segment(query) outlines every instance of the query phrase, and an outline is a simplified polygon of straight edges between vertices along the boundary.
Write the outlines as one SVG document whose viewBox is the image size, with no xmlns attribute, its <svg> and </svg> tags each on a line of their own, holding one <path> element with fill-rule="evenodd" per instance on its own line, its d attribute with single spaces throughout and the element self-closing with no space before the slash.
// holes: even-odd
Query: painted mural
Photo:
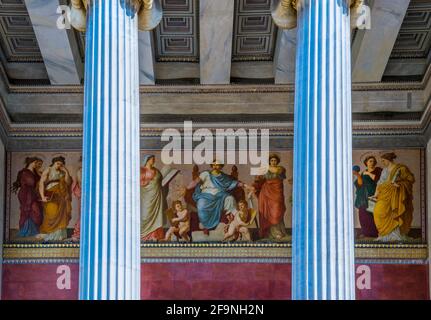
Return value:
<svg viewBox="0 0 431 320">
<path fill-rule="evenodd" d="M 361 240 L 370 240 L 380 242 L 420 242 L 424 237 L 424 232 L 421 221 L 425 214 L 424 198 L 420 191 L 424 191 L 423 178 L 423 169 L 421 170 L 422 155 L 420 150 L 377 151 L 377 150 L 364 152 L 355 150 L 353 154 L 354 163 L 353 167 L 354 189 L 354 204 L 357 220 L 356 226 L 358 227 L 357 238 Z"/>
<path fill-rule="evenodd" d="M 163 165 L 160 160 L 160 151 L 142 151 L 140 177 L 141 223 L 141 241 L 148 242 L 291 242 L 292 192 L 292 150 L 284 150 L 271 153 L 268 167 L 262 168 L 260 175 L 252 176 L 248 165 L 224 165 L 217 161 L 209 165 Z M 35 153 L 15 152 L 9 154 L 7 221 L 6 241 L 10 243 L 33 242 L 78 242 L 80 235 L 82 157 L 80 152 L 50 153 Z M 418 149 L 397 150 L 354 150 L 353 155 L 354 206 L 355 224 L 357 242 L 425 242 L 424 221 L 425 214 L 422 151 Z"/>
<path fill-rule="evenodd" d="M 251 176 L 248 165 L 224 165 L 217 161 L 209 165 L 185 165 L 165 166 L 160 163 L 160 153 L 143 153 L 140 181 L 141 185 L 141 241 L 182 241 L 186 242 L 215 241 L 276 241 L 285 242 L 291 240 L 291 209 L 290 204 L 292 175 L 291 170 L 292 154 L 289 150 L 270 155 L 270 165 L 258 176 Z"/>
</svg>

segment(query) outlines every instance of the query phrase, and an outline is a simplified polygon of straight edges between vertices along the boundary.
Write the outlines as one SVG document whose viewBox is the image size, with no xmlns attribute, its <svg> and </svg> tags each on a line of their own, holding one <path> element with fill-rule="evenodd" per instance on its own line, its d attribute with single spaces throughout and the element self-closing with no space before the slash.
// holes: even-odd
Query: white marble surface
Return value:
<svg viewBox="0 0 431 320">
<path fill-rule="evenodd" d="M 72 29 L 58 29 L 57 22 L 60 16 L 57 12 L 57 7 L 65 2 L 58 0 L 25 0 L 25 2 L 33 27 L 51 84 L 56 85 L 65 85 L 80 84 L 83 77 L 83 65 Z"/>
<path fill-rule="evenodd" d="M 347 1 L 325 1 L 303 0 L 298 10 L 298 18 L 296 82 L 295 96 L 293 209 L 292 220 L 292 300 L 355 300 L 353 196 L 353 184 L 351 172 L 352 162 L 352 131 L 350 41 L 350 20 Z"/>
<path fill-rule="evenodd" d="M 353 82 L 377 82 L 381 81 L 383 75 L 397 37 L 406 12 L 411 0 L 375 0 L 370 2 L 371 12 L 371 30 L 358 30 L 358 34 L 353 44 L 352 51 L 352 78 Z"/>
<path fill-rule="evenodd" d="M 139 76 L 141 85 L 155 85 L 155 60 L 154 55 L 153 44 L 151 34 L 151 32 L 147 31 L 139 31 L 138 35 L 139 59 Z"/>
<path fill-rule="evenodd" d="M 140 298 L 140 236 L 139 157 L 139 78 L 138 33 L 137 15 L 130 15 L 130 7 L 121 5 L 120 1 L 93 0 L 87 27 L 87 37 L 100 40 L 87 43 L 86 72 L 84 107 L 83 168 L 82 191 L 80 266 L 80 280 L 79 293 L 80 299 L 96 300 L 136 300 Z M 110 59 L 101 59 L 108 55 Z M 108 11 L 112 15 L 104 15 Z"/>
<path fill-rule="evenodd" d="M 274 76 L 276 84 L 291 84 L 295 82 L 296 54 L 296 35 L 297 29 L 284 30 L 280 29 L 278 32 L 276 48 L 274 58 Z"/>
<path fill-rule="evenodd" d="M 200 78 L 201 84 L 226 84 L 230 83 L 231 58 L 232 52 L 232 35 L 233 27 L 234 1 L 230 0 L 200 0 L 199 6 L 200 10 Z"/>
</svg>

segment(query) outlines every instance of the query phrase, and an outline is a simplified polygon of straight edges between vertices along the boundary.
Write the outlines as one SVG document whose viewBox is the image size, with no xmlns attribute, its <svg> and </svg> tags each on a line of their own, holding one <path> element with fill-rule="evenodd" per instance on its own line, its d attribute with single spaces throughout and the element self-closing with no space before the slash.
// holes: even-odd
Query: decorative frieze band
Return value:
<svg viewBox="0 0 431 320">
<path fill-rule="evenodd" d="M 149 244 L 141 244 L 141 257 L 143 260 L 156 259 L 260 259 L 268 262 L 273 259 L 282 259 L 285 261 L 291 259 L 291 244 L 287 243 L 274 244 L 270 243 L 264 244 L 249 243 L 241 244 L 203 243 L 181 244 L 170 243 L 164 244 Z M 5 244 L 3 247 L 3 256 L 4 262 L 15 260 L 24 261 L 21 263 L 33 263 L 38 260 L 75 259 L 79 259 L 79 244 Z M 389 244 L 385 245 L 365 244 L 355 244 L 355 259 L 413 259 L 426 260 L 428 256 L 427 244 Z"/>
</svg>

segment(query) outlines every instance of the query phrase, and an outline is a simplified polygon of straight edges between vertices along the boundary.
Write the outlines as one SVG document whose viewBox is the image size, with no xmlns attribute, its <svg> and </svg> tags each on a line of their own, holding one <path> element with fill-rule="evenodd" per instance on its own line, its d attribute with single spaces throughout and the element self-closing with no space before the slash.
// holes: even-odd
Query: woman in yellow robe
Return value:
<svg viewBox="0 0 431 320">
<path fill-rule="evenodd" d="M 402 164 L 398 164 L 393 161 L 397 156 L 393 153 L 386 153 L 381 156 L 383 165 L 385 168 L 378 183 L 375 196 L 376 202 L 374 210 L 374 220 L 379 234 L 378 241 L 402 241 L 408 239 L 408 234 L 410 230 L 413 217 L 413 186 L 415 179 L 408 167 Z"/>
<path fill-rule="evenodd" d="M 40 193 L 43 204 L 43 220 L 38 237 L 46 241 L 60 241 L 67 238 L 67 227 L 71 219 L 71 213 L 72 209 L 71 204 L 71 186 L 72 180 L 70 175 L 65 166 L 65 161 L 64 157 L 58 157 L 53 159 L 50 167 L 43 172 L 40 182 Z"/>
</svg>

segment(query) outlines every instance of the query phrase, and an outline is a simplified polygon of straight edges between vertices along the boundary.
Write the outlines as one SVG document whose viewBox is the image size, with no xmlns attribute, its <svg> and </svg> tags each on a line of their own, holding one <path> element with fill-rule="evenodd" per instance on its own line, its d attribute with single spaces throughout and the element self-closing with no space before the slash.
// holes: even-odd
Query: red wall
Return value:
<svg viewBox="0 0 431 320">
<path fill-rule="evenodd" d="M 271 264 L 185 263 L 155 263 L 153 264 L 143 264 L 141 282 L 142 286 L 141 299 L 148 299 L 278 299 L 290 299 L 291 283 L 291 264 Z M 2 299 L 76 299 L 78 294 L 78 264 L 70 264 L 71 274 L 71 288 L 67 290 L 58 290 L 57 285 L 57 270 L 58 264 L 5 264 L 3 268 L 3 282 Z M 429 299 L 428 280 L 428 265 L 408 265 L 370 264 L 371 274 L 371 289 L 356 290 L 357 299 Z"/>
</svg>

